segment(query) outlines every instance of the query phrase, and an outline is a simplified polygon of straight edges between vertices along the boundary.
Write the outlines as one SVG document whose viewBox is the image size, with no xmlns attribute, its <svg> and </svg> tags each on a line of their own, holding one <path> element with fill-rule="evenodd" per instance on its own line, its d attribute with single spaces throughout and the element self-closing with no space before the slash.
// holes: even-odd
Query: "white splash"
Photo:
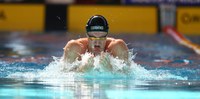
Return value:
<svg viewBox="0 0 200 99">
<path fill-rule="evenodd" d="M 53 57 L 54 59 L 45 69 L 36 71 L 23 73 L 21 72 L 14 73 L 8 76 L 8 78 L 22 78 L 30 80 L 35 80 L 44 81 L 49 80 L 53 82 L 56 82 L 55 78 L 56 79 L 64 80 L 73 81 L 78 78 L 91 78 L 98 79 L 100 78 L 105 79 L 109 78 L 110 79 L 115 79 L 117 78 L 124 79 L 143 80 L 164 80 L 175 79 L 182 80 L 186 80 L 188 79 L 183 77 L 177 76 L 172 74 L 166 70 L 148 70 L 133 61 L 136 55 L 137 54 L 133 55 L 132 51 L 130 51 L 129 58 L 129 64 L 125 63 L 124 61 L 114 57 L 107 53 L 105 53 L 103 58 L 103 60 L 101 56 L 92 57 L 91 59 L 91 55 L 90 53 L 86 53 L 81 56 L 83 60 L 77 60 L 74 62 L 70 64 L 71 63 L 63 62 L 62 60 L 62 56 L 61 58 Z M 90 71 L 84 72 L 79 72 L 75 71 L 76 68 L 80 68 L 78 67 L 87 64 L 85 63 L 90 63 L 94 66 L 93 67 Z M 107 69 L 109 64 L 110 65 L 112 66 L 112 70 Z"/>
</svg>

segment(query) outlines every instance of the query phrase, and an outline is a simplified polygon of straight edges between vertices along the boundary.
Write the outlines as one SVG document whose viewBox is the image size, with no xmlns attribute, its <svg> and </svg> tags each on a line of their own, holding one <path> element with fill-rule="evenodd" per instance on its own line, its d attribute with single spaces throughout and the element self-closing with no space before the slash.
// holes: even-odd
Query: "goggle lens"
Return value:
<svg viewBox="0 0 200 99">
<path fill-rule="evenodd" d="M 106 40 L 106 37 L 89 37 L 90 40 Z"/>
<path fill-rule="evenodd" d="M 106 32 L 87 32 L 88 37 L 94 37 L 96 38 L 96 37 L 97 36 L 93 36 L 95 35 L 93 34 L 100 35 L 100 37 L 97 37 L 98 39 L 99 38 L 106 37 L 108 33 Z"/>
</svg>

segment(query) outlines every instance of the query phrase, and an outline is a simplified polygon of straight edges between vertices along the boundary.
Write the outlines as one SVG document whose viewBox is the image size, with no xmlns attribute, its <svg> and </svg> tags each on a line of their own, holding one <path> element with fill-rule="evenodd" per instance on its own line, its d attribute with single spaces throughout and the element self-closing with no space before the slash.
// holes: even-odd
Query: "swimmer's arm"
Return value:
<svg viewBox="0 0 200 99">
<path fill-rule="evenodd" d="M 115 40 L 114 40 L 109 44 L 108 49 L 107 51 L 114 57 L 119 58 L 117 59 L 123 60 L 126 65 L 127 67 L 128 65 L 127 69 L 126 67 L 119 71 L 120 72 L 125 73 L 125 74 L 129 72 L 129 70 L 128 70 L 130 66 L 130 62 L 131 63 L 128 58 L 129 54 L 128 47 L 127 47 L 125 42 L 123 40 L 119 39 Z"/>
<path fill-rule="evenodd" d="M 77 58 L 80 58 L 80 54 L 82 53 L 82 45 L 78 42 L 76 40 L 72 40 L 68 42 L 67 45 L 62 49 L 64 49 L 63 60 L 65 62 L 73 63 Z"/>
<path fill-rule="evenodd" d="M 128 53 L 128 48 L 123 40 L 119 39 L 116 39 L 118 40 L 114 40 L 113 43 L 112 41 L 108 47 L 108 52 L 112 53 L 111 54 L 112 56 L 113 54 L 113 56 L 125 61 L 125 63 L 129 63 L 128 60 L 128 55 L 129 51 Z"/>
</svg>

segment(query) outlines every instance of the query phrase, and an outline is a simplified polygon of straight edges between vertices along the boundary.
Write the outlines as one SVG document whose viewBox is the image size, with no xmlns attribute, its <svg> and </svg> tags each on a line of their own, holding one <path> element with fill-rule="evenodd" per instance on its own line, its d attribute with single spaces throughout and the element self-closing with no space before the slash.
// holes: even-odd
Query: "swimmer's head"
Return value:
<svg viewBox="0 0 200 99">
<path fill-rule="evenodd" d="M 106 38 L 108 34 L 108 29 L 109 29 L 107 21 L 103 16 L 99 15 L 95 15 L 91 17 L 88 21 L 86 27 L 86 29 L 87 33 L 86 31 L 88 38 L 88 42 L 89 46 L 88 44 L 89 50 L 91 52 L 95 54 L 93 55 L 96 55 L 101 54 L 99 53 L 105 50 L 106 42 Z"/>
<path fill-rule="evenodd" d="M 86 25 L 86 30 L 87 36 L 91 37 L 95 36 L 90 34 L 96 33 L 100 33 L 99 36 L 101 33 L 101 37 L 106 37 L 108 33 L 109 28 L 108 25 L 107 21 L 103 16 L 99 15 L 95 15 L 91 17 L 88 21 Z"/>
</svg>

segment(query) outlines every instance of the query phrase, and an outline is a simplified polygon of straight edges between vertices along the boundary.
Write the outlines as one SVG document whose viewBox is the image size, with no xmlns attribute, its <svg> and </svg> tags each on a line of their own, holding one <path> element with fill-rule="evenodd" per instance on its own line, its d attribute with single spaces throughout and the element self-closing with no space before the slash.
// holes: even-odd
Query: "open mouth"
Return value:
<svg viewBox="0 0 200 99">
<path fill-rule="evenodd" d="M 102 48 L 98 45 L 95 45 L 94 47 L 94 51 L 95 51 L 99 52 L 101 49 Z"/>
<path fill-rule="evenodd" d="M 94 48 L 100 48 L 100 46 L 98 45 L 94 45 Z"/>
</svg>

